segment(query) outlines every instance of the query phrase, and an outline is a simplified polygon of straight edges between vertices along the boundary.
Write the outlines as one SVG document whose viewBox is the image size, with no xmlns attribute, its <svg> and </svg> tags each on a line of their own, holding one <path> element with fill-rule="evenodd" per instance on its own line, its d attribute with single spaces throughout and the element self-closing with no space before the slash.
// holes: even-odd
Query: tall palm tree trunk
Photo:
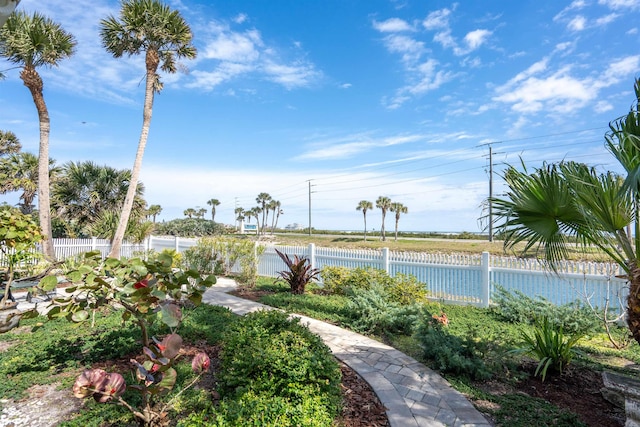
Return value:
<svg viewBox="0 0 640 427">
<path fill-rule="evenodd" d="M 395 232 L 394 241 L 397 241 L 398 233 L 398 224 L 399 220 L 400 219 L 396 218 L 395 225 Z"/>
<path fill-rule="evenodd" d="M 152 114 L 152 110 L 154 98 L 154 90 L 156 78 L 156 73 L 159 62 L 158 52 L 153 50 L 148 50 L 145 57 L 146 67 L 146 84 L 143 114 L 143 123 L 137 151 L 131 175 L 131 179 L 122 209 L 118 226 L 112 241 L 112 246 L 108 257 L 119 258 L 121 248 L 133 205 L 142 164 L 143 157 L 148 137 Z"/>
<path fill-rule="evenodd" d="M 385 213 L 383 210 L 382 218 L 381 231 L 381 235 L 382 241 L 386 241 L 385 230 Z"/>
<path fill-rule="evenodd" d="M 636 342 L 640 343 L 640 269 L 635 263 L 630 266 L 629 281 L 629 292 L 627 302 L 627 323 L 632 335 Z"/>
<path fill-rule="evenodd" d="M 363 213 L 364 223 L 364 241 L 368 240 L 367 239 L 367 229 L 366 216 L 366 212 Z"/>
<path fill-rule="evenodd" d="M 43 254 L 48 261 L 55 262 L 55 254 L 52 242 L 52 231 L 50 209 L 50 190 L 49 167 L 49 145 L 50 121 L 47 107 L 43 95 L 43 83 L 41 78 L 35 69 L 29 66 L 25 66 L 20 75 L 25 85 L 31 93 L 38 113 L 40 135 L 38 165 L 38 189 L 39 217 L 40 225 L 44 237 L 42 243 Z"/>
</svg>

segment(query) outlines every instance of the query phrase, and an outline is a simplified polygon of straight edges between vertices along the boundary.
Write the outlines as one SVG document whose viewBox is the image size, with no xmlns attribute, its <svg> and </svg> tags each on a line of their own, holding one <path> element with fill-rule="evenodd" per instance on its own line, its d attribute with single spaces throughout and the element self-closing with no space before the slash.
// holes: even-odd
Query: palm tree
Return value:
<svg viewBox="0 0 640 427">
<path fill-rule="evenodd" d="M 39 220 L 43 235 L 42 248 L 45 257 L 53 261 L 55 256 L 51 238 L 52 233 L 50 212 L 49 149 L 50 118 L 43 94 L 43 81 L 36 68 L 43 66 L 53 67 L 58 65 L 61 60 L 71 56 L 74 52 L 76 44 L 75 38 L 58 24 L 42 15 L 36 12 L 30 16 L 23 12 L 12 13 L 0 31 L 0 56 L 22 67 L 20 77 L 31 94 L 38 113 L 40 134 L 38 162 L 38 186 Z"/>
<path fill-rule="evenodd" d="M 386 241 L 385 228 L 385 218 L 387 210 L 390 209 L 392 203 L 389 197 L 383 196 L 379 196 L 376 202 L 376 207 L 382 210 L 382 216 L 381 235 L 382 241 Z"/>
<path fill-rule="evenodd" d="M 550 165 L 546 164 L 530 173 L 525 169 L 521 172 L 512 167 L 507 168 L 504 177 L 509 190 L 504 199 L 496 198 L 492 199 L 497 230 L 504 234 L 504 249 L 514 249 L 519 242 L 525 243 L 523 252 L 541 252 L 545 261 L 552 270 L 566 257 L 568 249 L 576 240 L 581 248 L 598 247 L 618 263 L 629 281 L 629 290 L 627 302 L 627 322 L 634 339 L 640 343 L 640 131 L 640 78 L 635 83 L 636 100 L 630 112 L 610 123 L 610 130 L 605 136 L 606 146 L 626 171 L 626 177 L 609 171 L 600 174 L 593 167 L 573 162 L 563 162 Z M 634 222 L 635 230 L 631 233 L 630 226 Z"/>
<path fill-rule="evenodd" d="M 148 207 L 147 212 L 147 216 L 151 216 L 154 224 L 156 221 L 156 216 L 160 214 L 162 211 L 162 207 L 159 205 L 155 204 Z"/>
<path fill-rule="evenodd" d="M 265 228 L 266 218 L 268 214 L 267 204 L 273 199 L 268 193 L 261 192 L 256 198 L 256 202 L 257 202 L 262 213 L 262 225 L 258 224 L 262 233 L 264 233 Z"/>
<path fill-rule="evenodd" d="M 145 53 L 146 81 L 142 127 L 131 177 L 131 186 L 123 204 L 117 230 L 113 238 L 110 257 L 119 257 L 121 246 L 135 197 L 135 189 L 138 181 L 152 116 L 154 93 L 162 91 L 162 84 L 157 72 L 159 67 L 165 72 L 174 74 L 177 70 L 176 58 L 196 58 L 196 49 L 191 44 L 193 36 L 191 30 L 178 11 L 174 11 L 157 0 L 123 0 L 119 18 L 110 16 L 100 22 L 102 43 L 106 50 L 117 58 Z"/>
<path fill-rule="evenodd" d="M 219 200 L 217 199 L 209 199 L 211 200 L 207 201 L 207 204 L 211 206 L 211 216 L 212 222 L 215 222 L 216 206 L 219 206 L 220 204 Z"/>
<path fill-rule="evenodd" d="M 365 200 L 361 200 L 358 205 L 357 204 L 356 210 L 360 210 L 363 212 L 364 222 L 364 241 L 368 240 L 366 239 L 367 234 L 366 215 L 367 211 L 373 208 L 373 206 L 372 202 Z"/>
<path fill-rule="evenodd" d="M 273 205 L 274 219 L 272 223 L 272 231 L 271 233 L 273 234 L 278 223 L 279 217 L 280 215 L 284 214 L 284 212 L 281 208 L 281 202 L 279 201 L 273 201 Z"/>
<path fill-rule="evenodd" d="M 245 216 L 244 213 L 244 209 L 241 207 L 236 207 L 234 210 L 236 217 L 235 219 L 240 223 L 244 220 Z"/>
<path fill-rule="evenodd" d="M 131 179 L 131 171 L 126 169 L 118 170 L 108 166 L 98 165 L 90 161 L 83 162 L 68 162 L 63 165 L 57 178 L 52 187 L 52 208 L 56 216 L 73 226 L 77 233 L 84 235 L 91 234 L 91 226 L 105 211 L 118 212 L 125 198 L 129 188 Z M 136 185 L 136 191 L 131 217 L 136 223 L 145 216 L 144 186 L 141 182 Z M 115 227 L 112 228 L 115 233 Z"/>
<path fill-rule="evenodd" d="M 38 172 L 39 168 L 37 155 L 25 152 L 21 152 L 16 154 L 11 155 L 0 164 L 0 192 L 2 194 L 13 191 L 22 191 L 20 198 L 20 209 L 23 214 L 31 214 L 33 211 L 33 201 L 36 197 L 38 186 Z"/>
<path fill-rule="evenodd" d="M 408 213 L 408 208 L 401 203 L 396 202 L 392 203 L 391 202 L 390 210 L 391 212 L 395 212 L 395 235 L 394 240 L 397 241 L 398 231 L 398 225 L 401 214 L 405 214 Z"/>
<path fill-rule="evenodd" d="M 189 219 L 193 218 L 196 214 L 196 210 L 192 208 L 187 208 L 189 209 L 184 210 L 183 214 L 189 218 Z"/>
<path fill-rule="evenodd" d="M 207 211 L 206 208 L 202 208 L 198 207 L 195 214 L 195 217 L 200 219 L 204 219 L 204 215 L 205 216 Z"/>
<path fill-rule="evenodd" d="M 13 154 L 17 154 L 22 148 L 20 143 L 17 137 L 13 132 L 9 131 L 0 131 L 0 157 L 7 156 Z"/>
</svg>

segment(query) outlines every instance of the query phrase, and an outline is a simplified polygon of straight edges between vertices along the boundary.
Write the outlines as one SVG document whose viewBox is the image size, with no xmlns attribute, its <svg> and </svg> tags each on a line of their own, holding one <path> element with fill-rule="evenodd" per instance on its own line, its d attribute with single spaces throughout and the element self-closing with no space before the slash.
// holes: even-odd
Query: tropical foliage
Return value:
<svg viewBox="0 0 640 427">
<path fill-rule="evenodd" d="M 610 171 L 599 173 L 594 167 L 574 162 L 563 162 L 556 164 L 547 164 L 529 173 L 526 168 L 522 171 L 510 166 L 504 175 L 508 189 L 505 198 L 497 198 L 492 201 L 499 232 L 503 233 L 505 249 L 515 249 L 520 242 L 524 244 L 524 253 L 534 252 L 542 257 L 552 269 L 567 256 L 569 248 L 576 242 L 582 248 L 594 246 L 600 249 L 620 265 L 629 281 L 630 288 L 627 301 L 627 322 L 635 341 L 640 342 L 640 201 L 640 80 L 636 80 L 635 87 L 636 100 L 629 113 L 611 122 L 609 131 L 605 136 L 606 146 L 627 173 L 625 177 Z"/>
<path fill-rule="evenodd" d="M 366 242 L 367 236 L 367 228 L 366 217 L 367 211 L 373 209 L 373 205 L 372 202 L 365 200 L 361 200 L 358 204 L 356 208 L 356 210 L 362 211 L 364 220 L 364 239 Z"/>
<path fill-rule="evenodd" d="M 276 249 L 276 252 L 284 262 L 288 269 L 278 272 L 278 278 L 283 280 L 289 284 L 292 294 L 303 294 L 307 285 L 320 276 L 320 270 L 312 267 L 308 258 L 295 255 L 292 259 L 286 254 Z"/>
<path fill-rule="evenodd" d="M 382 213 L 381 236 L 383 241 L 386 241 L 385 226 L 385 221 L 386 213 L 391 207 L 392 202 L 390 198 L 385 196 L 380 196 L 376 201 L 376 207 L 380 209 Z"/>
</svg>

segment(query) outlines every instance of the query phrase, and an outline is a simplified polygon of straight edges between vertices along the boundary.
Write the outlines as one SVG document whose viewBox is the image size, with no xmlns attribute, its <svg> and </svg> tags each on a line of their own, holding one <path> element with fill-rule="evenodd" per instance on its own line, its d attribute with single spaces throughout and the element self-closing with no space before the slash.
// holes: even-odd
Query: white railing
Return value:
<svg viewBox="0 0 640 427">
<path fill-rule="evenodd" d="M 446 302 L 478 305 L 485 307 L 489 305 L 498 285 L 512 292 L 518 291 L 530 297 L 542 297 L 555 304 L 563 304 L 587 297 L 594 306 L 602 308 L 608 300 L 611 309 L 621 309 L 619 301 L 625 302 L 628 291 L 627 281 L 616 276 L 623 274 L 618 265 L 610 263 L 582 262 L 567 261 L 558 267 L 558 274 L 554 274 L 541 263 L 534 259 L 523 259 L 512 257 L 497 257 L 485 252 L 481 255 L 447 254 L 438 254 L 411 252 L 395 252 L 390 250 L 323 248 L 311 244 L 307 246 L 277 246 L 278 250 L 291 256 L 296 255 L 309 258 L 312 266 L 319 269 L 328 266 L 338 266 L 350 268 L 367 267 L 382 269 L 392 276 L 399 274 L 412 275 L 425 284 L 432 298 Z M 135 245 L 123 243 L 121 256 L 130 257 L 149 250 L 161 251 L 167 249 L 182 252 L 198 243 L 196 239 L 151 236 L 144 243 Z M 94 239 L 53 239 L 57 259 L 63 259 L 92 250 L 99 250 L 105 257 L 110 249 L 109 240 Z M 258 275 L 275 277 L 286 267 L 275 251 L 276 246 L 268 245 L 260 258 Z"/>
</svg>

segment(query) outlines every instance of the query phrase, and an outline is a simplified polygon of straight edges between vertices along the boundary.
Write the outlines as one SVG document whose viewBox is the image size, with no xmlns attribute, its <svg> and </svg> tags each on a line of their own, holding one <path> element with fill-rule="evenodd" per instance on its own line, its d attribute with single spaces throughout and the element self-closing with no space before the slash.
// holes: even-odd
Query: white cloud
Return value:
<svg viewBox="0 0 640 427">
<path fill-rule="evenodd" d="M 445 8 L 437 11 L 431 12 L 423 21 L 423 25 L 425 29 L 430 30 L 435 30 L 449 27 L 449 17 L 451 13 L 451 10 Z"/>
<path fill-rule="evenodd" d="M 393 34 L 384 38 L 384 42 L 388 52 L 401 54 L 403 62 L 410 63 L 417 61 L 426 51 L 424 43 L 404 35 Z"/>
<path fill-rule="evenodd" d="M 321 78 L 322 73 L 316 69 L 315 65 L 303 59 L 294 59 L 290 61 L 283 61 L 280 57 L 285 53 L 272 46 L 267 46 L 262 39 L 261 33 L 256 28 L 240 32 L 233 31 L 227 23 L 215 21 L 211 21 L 208 26 L 208 40 L 201 54 L 201 58 L 196 69 L 190 73 L 194 79 L 186 87 L 210 90 L 221 84 L 232 80 L 243 75 L 254 74 L 290 89 L 309 86 Z M 247 15 L 242 14 L 235 18 L 235 22 L 244 22 L 248 20 Z M 301 43 L 294 42 L 294 48 L 300 49 Z"/>
<path fill-rule="evenodd" d="M 598 3 L 606 6 L 614 10 L 626 9 L 630 9 L 634 10 L 636 9 L 640 9 L 640 3 L 636 0 L 599 0 Z"/>
<path fill-rule="evenodd" d="M 509 104 L 514 111 L 527 114 L 542 112 L 552 112 L 569 113 L 585 106 L 597 99 L 600 90 L 618 83 L 625 77 L 636 72 L 640 64 L 640 55 L 623 58 L 611 63 L 608 68 L 598 75 L 592 75 L 584 77 L 578 77 L 572 74 L 572 67 L 566 66 L 550 73 L 546 73 L 548 66 L 548 58 L 540 61 L 516 76 L 504 85 L 496 89 L 496 95 L 493 99 L 494 101 Z M 599 108 L 607 108 L 602 103 Z"/>
<path fill-rule="evenodd" d="M 470 32 L 465 36 L 465 40 L 470 50 L 474 50 L 480 47 L 488 38 L 488 37 L 492 35 L 491 31 L 483 29 L 478 29 Z"/>
<path fill-rule="evenodd" d="M 594 111 L 598 113 L 603 113 L 611 110 L 614 108 L 609 102 L 605 101 L 598 101 L 594 107 Z"/>
<path fill-rule="evenodd" d="M 405 21 L 401 19 L 397 18 L 391 18 L 382 22 L 374 21 L 373 26 L 377 31 L 382 32 L 395 32 L 410 31 L 414 29 Z"/>
<path fill-rule="evenodd" d="M 370 132 L 363 133 L 334 137 L 322 137 L 316 138 L 307 144 L 307 151 L 296 157 L 295 160 L 332 160 L 350 158 L 356 155 L 373 150 L 377 148 L 386 147 L 422 141 L 425 137 L 419 134 L 405 135 L 397 135 L 379 138 L 374 137 Z"/>
<path fill-rule="evenodd" d="M 233 20 L 234 22 L 238 24 L 241 24 L 247 21 L 248 17 L 246 14 L 242 13 L 239 13 Z"/>
<path fill-rule="evenodd" d="M 586 19 L 582 16 L 578 16 L 574 17 L 567 25 L 570 30 L 575 31 L 581 31 L 585 29 L 586 25 Z"/>
</svg>

